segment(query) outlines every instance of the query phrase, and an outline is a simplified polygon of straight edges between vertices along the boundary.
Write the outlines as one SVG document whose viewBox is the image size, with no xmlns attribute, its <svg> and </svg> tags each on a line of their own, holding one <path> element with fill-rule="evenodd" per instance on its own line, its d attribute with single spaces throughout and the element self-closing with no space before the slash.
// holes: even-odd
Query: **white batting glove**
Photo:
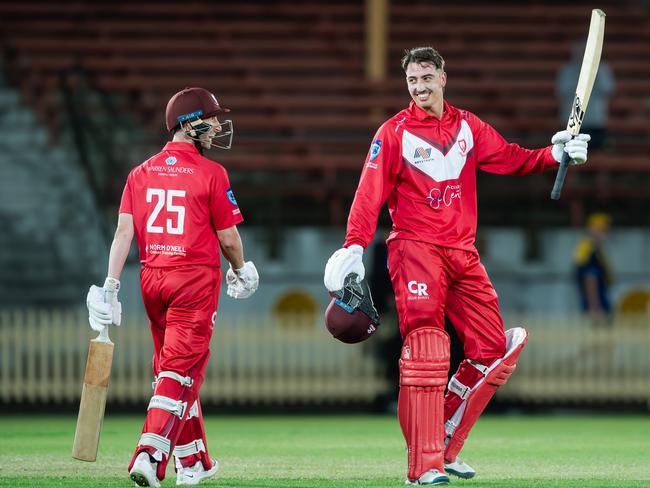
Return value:
<svg viewBox="0 0 650 488">
<path fill-rule="evenodd" d="M 558 132 L 552 137 L 551 141 L 553 145 L 552 150 L 552 155 L 557 162 L 561 162 L 562 156 L 565 151 L 570 156 L 570 165 L 579 165 L 584 164 L 587 160 L 588 142 L 591 138 L 589 134 L 579 134 L 574 137 L 566 130 Z"/>
<path fill-rule="evenodd" d="M 242 299 L 249 298 L 257 289 L 259 285 L 259 275 L 253 261 L 247 261 L 241 268 L 233 270 L 231 267 L 226 274 L 227 290 L 227 294 L 231 297 L 237 299 Z"/>
<path fill-rule="evenodd" d="M 362 261 L 363 249 L 360 245 L 352 245 L 347 248 L 342 248 L 333 253 L 327 262 L 324 274 L 324 283 L 326 288 L 332 292 L 343 289 L 345 277 L 352 272 L 357 274 L 357 282 L 359 282 L 365 277 L 365 269 Z"/>
<path fill-rule="evenodd" d="M 101 288 L 93 284 L 89 290 L 86 301 L 89 313 L 89 323 L 92 329 L 101 332 L 106 326 L 111 325 L 119 326 L 121 323 L 121 304 L 117 298 L 120 285 L 119 280 L 107 277 L 104 284 Z"/>
</svg>

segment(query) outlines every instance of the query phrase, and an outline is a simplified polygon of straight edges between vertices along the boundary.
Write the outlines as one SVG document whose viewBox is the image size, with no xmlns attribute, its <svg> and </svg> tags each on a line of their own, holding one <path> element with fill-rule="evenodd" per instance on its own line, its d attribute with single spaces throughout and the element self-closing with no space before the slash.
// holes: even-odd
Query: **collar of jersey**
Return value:
<svg viewBox="0 0 650 488">
<path fill-rule="evenodd" d="M 433 119 L 437 120 L 435 117 L 427 113 L 423 110 L 412 100 L 409 105 L 409 109 L 414 119 L 419 120 Z M 453 108 L 443 99 L 443 112 L 442 116 L 440 120 L 442 121 L 450 112 Z"/>
<path fill-rule="evenodd" d="M 195 147 L 193 143 L 185 142 L 174 141 L 170 141 L 166 143 L 162 151 L 174 151 L 189 152 L 194 154 L 199 155 L 197 148 Z"/>
</svg>

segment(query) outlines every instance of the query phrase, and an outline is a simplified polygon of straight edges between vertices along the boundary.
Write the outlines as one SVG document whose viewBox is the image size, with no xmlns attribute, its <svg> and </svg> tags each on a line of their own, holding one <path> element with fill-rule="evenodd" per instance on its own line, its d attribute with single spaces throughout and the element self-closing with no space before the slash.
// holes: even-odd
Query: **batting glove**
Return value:
<svg viewBox="0 0 650 488">
<path fill-rule="evenodd" d="M 552 150 L 552 155 L 557 162 L 561 162 L 562 156 L 565 151 L 570 156 L 570 165 L 579 165 L 584 164 L 587 160 L 588 142 L 591 138 L 589 134 L 579 134 L 574 137 L 566 130 L 558 132 L 552 137 L 551 141 L 553 145 Z"/>
<path fill-rule="evenodd" d="M 352 245 L 347 248 L 342 248 L 336 251 L 328 260 L 325 268 L 324 277 L 324 282 L 325 286 L 331 293 L 342 289 L 344 285 L 344 281 L 347 275 L 351 273 L 356 273 L 358 283 L 365 277 L 365 269 L 362 261 L 363 249 L 360 245 Z"/>
<path fill-rule="evenodd" d="M 87 295 L 86 303 L 89 313 L 89 323 L 92 329 L 98 331 L 102 331 L 105 326 L 112 325 L 120 326 L 121 322 L 121 304 L 117 298 L 120 285 L 119 280 L 107 277 L 104 284 L 101 288 L 95 285 L 91 286 Z"/>
<path fill-rule="evenodd" d="M 241 268 L 233 270 L 231 267 L 226 274 L 227 290 L 227 294 L 231 297 L 237 299 L 242 299 L 249 298 L 257 289 L 259 285 L 259 275 L 253 261 L 247 261 Z"/>
</svg>

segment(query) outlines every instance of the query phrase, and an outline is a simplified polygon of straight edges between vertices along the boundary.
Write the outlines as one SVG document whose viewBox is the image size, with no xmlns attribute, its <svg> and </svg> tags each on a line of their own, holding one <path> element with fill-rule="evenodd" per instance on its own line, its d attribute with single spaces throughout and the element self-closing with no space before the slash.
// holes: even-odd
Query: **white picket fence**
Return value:
<svg viewBox="0 0 650 488">
<path fill-rule="evenodd" d="M 212 353 L 201 394 L 204 402 L 263 404 L 350 402 L 369 402 L 390 388 L 383 374 L 385 364 L 372 351 L 380 338 L 374 338 L 361 345 L 346 345 L 332 339 L 318 319 L 298 318 L 279 321 L 267 316 L 249 316 L 219 320 L 211 343 Z M 596 401 L 643 402 L 650 406 L 650 325 L 646 316 L 621 320 L 609 328 L 594 328 L 580 318 L 526 317 L 530 338 L 516 372 L 508 384 L 498 392 L 501 398 L 538 402 Z M 77 401 L 80 393 L 89 339 L 93 337 L 84 310 L 14 310 L 0 313 L 0 400 L 4 403 L 68 403 Z M 151 340 L 146 317 L 125 317 L 123 327 L 110 329 L 115 346 L 114 359 L 109 392 L 109 402 L 145 402 L 151 395 Z M 512 316 L 506 323 L 518 323 Z"/>
<path fill-rule="evenodd" d="M 280 322 L 268 316 L 252 316 L 220 321 L 215 328 L 211 344 L 212 353 L 201 392 L 202 399 L 207 402 L 234 403 L 287 403 L 368 402 L 387 388 L 381 365 L 361 346 L 347 346 L 333 339 L 315 319 L 308 320 L 296 317 Z M 44 311 L 15 311 L 0 313 L 0 402 L 75 402 L 80 394 L 89 340 L 95 336 L 87 325 L 87 312 L 66 310 Z M 147 320 L 142 317 L 123 317 L 124 326 L 110 329 L 111 339 L 115 345 L 108 401 L 129 402 L 147 400 L 151 395 L 152 372 L 151 367 L 152 343 Z"/>
</svg>

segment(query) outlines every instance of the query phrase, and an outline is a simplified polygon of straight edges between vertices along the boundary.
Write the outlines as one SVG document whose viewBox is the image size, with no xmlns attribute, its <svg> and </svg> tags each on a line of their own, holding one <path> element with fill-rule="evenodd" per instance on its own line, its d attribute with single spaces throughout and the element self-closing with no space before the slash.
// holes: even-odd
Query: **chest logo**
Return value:
<svg viewBox="0 0 650 488">
<path fill-rule="evenodd" d="M 473 148 L 473 135 L 467 122 L 463 120 L 458 133 L 453 139 L 443 146 L 406 130 L 402 133 L 402 156 L 405 162 L 412 166 L 415 170 L 425 174 L 437 182 L 458 179 L 465 165 L 468 156 Z"/>
<path fill-rule="evenodd" d="M 414 161 L 417 161 L 418 159 L 422 160 L 430 158 L 432 149 L 431 147 L 425 148 L 420 146 L 418 147 L 417 147 L 413 156 Z"/>
</svg>

